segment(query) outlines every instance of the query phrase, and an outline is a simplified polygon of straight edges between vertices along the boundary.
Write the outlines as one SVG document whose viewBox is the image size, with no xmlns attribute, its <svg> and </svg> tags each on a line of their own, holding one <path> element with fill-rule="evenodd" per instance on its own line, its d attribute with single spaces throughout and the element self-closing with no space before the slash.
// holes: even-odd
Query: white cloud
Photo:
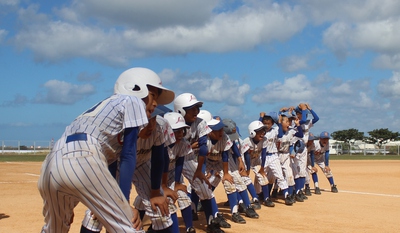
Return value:
<svg viewBox="0 0 400 233">
<path fill-rule="evenodd" d="M 259 8 L 252 8 L 243 5 L 234 11 L 220 12 L 214 12 L 209 7 L 198 7 L 198 4 L 205 5 L 202 1 L 198 1 L 196 5 L 192 5 L 187 15 L 184 13 L 185 20 L 178 18 L 173 22 L 161 23 L 169 20 L 161 20 L 175 13 L 170 5 L 163 1 L 157 1 L 159 10 L 149 11 L 141 11 L 148 18 L 155 18 L 154 26 L 149 26 L 149 30 L 144 31 L 138 25 L 148 21 L 142 18 L 133 20 L 133 22 L 122 20 L 129 16 L 135 15 L 128 6 L 119 1 L 115 4 L 104 6 L 105 1 L 86 1 L 87 6 L 96 6 L 103 9 L 93 9 L 94 12 L 107 10 L 111 15 L 106 16 L 114 23 L 104 24 L 100 23 L 101 19 L 95 17 L 99 15 L 94 13 L 94 18 L 80 21 L 83 17 L 68 9 L 62 9 L 55 11 L 63 19 L 53 19 L 55 15 L 45 15 L 40 13 L 38 5 L 32 5 L 19 11 L 19 19 L 23 28 L 16 33 L 14 41 L 19 48 L 32 50 L 37 60 L 54 62 L 77 57 L 83 57 L 111 64 L 127 65 L 130 59 L 157 54 L 186 54 L 192 52 L 225 52 L 252 49 L 258 45 L 275 41 L 284 41 L 302 30 L 306 24 L 305 18 L 298 9 L 285 4 L 280 5 L 276 3 Z M 201 13 L 196 22 L 186 24 L 186 18 L 191 16 L 191 11 L 197 11 L 201 8 Z M 83 11 L 80 3 L 76 2 L 70 9 L 79 9 L 86 13 L 86 7 Z M 147 8 L 150 1 L 141 1 L 140 9 Z M 120 21 L 113 18 L 124 14 Z M 164 8 L 171 9 L 172 12 L 164 11 Z"/>
<path fill-rule="evenodd" d="M 393 72 L 393 76 L 388 79 L 384 79 L 380 81 L 377 87 L 378 92 L 382 97 L 390 99 L 400 99 L 400 91 L 399 93 L 400 87 L 400 72 Z"/>
<path fill-rule="evenodd" d="M 395 70 L 400 71 L 400 53 L 398 54 L 392 55 L 388 55 L 384 54 L 377 57 L 373 62 L 373 66 L 376 68 L 384 69 Z"/>
<path fill-rule="evenodd" d="M 254 95 L 251 100 L 257 103 L 267 103 L 271 104 L 276 103 L 280 103 L 287 104 L 287 102 L 294 103 L 296 104 L 311 99 L 314 95 L 314 93 L 312 85 L 305 75 L 300 74 L 290 78 L 285 78 L 283 83 L 276 81 L 272 83 L 266 85 Z"/>
<path fill-rule="evenodd" d="M 250 90 L 250 84 L 240 84 L 239 81 L 231 79 L 230 77 L 226 75 L 221 78 L 217 77 L 213 78 L 208 74 L 200 73 L 187 74 L 167 69 L 165 69 L 159 74 L 162 80 L 162 81 L 167 80 L 167 84 L 171 83 L 175 84 L 173 89 L 176 94 L 187 92 L 192 93 L 201 101 L 208 101 L 218 103 L 224 103 L 235 106 L 241 105 L 245 103 L 246 97 Z"/>
<path fill-rule="evenodd" d="M 280 61 L 280 65 L 284 71 L 289 72 L 295 72 L 301 70 L 307 69 L 309 67 L 308 64 L 308 57 L 306 56 L 297 56 L 293 55 L 285 58 Z"/>
<path fill-rule="evenodd" d="M 54 80 L 50 80 L 43 85 L 45 89 L 44 91 L 37 94 L 33 102 L 36 103 L 40 103 L 61 104 L 68 105 L 73 104 L 94 93 L 96 89 L 92 85 L 88 84 L 80 85 L 71 84 L 64 81 Z"/>
</svg>

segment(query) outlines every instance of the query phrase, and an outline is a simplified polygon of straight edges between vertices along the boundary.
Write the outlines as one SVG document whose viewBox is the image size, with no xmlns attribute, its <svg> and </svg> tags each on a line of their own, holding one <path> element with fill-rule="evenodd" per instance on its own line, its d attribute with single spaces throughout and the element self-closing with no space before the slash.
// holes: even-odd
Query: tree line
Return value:
<svg viewBox="0 0 400 233">
<path fill-rule="evenodd" d="M 391 131 L 387 128 L 376 129 L 368 132 L 369 136 L 364 136 L 364 132 L 360 132 L 356 129 L 352 128 L 351 129 L 335 131 L 331 135 L 333 139 L 338 141 L 342 141 L 346 143 L 350 143 L 352 139 L 353 140 L 360 140 L 366 143 L 372 144 L 376 144 L 380 149 L 383 144 L 390 142 L 388 141 L 395 141 L 400 140 L 400 136 L 399 132 L 393 132 Z"/>
</svg>

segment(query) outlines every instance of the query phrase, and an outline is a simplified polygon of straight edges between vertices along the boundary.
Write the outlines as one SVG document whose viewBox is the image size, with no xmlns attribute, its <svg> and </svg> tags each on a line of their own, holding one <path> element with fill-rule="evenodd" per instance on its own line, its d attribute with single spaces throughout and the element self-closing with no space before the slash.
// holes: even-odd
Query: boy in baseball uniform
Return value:
<svg viewBox="0 0 400 233">
<path fill-rule="evenodd" d="M 136 232 L 141 231 L 141 224 L 137 215 L 129 204 L 129 197 L 132 177 L 136 162 L 136 140 L 140 128 L 146 125 L 151 114 L 159 103 L 166 104 L 172 102 L 175 93 L 161 86 L 161 81 L 157 74 L 147 68 L 132 68 L 122 73 L 117 80 L 114 89 L 115 94 L 100 102 L 77 117 L 66 129 L 62 136 L 55 144 L 52 150 L 43 163 L 38 184 L 38 188 L 44 202 L 43 214 L 45 218 L 45 223 L 41 232 L 68 232 L 73 218 L 73 209 L 80 202 L 85 205 L 98 220 L 110 232 Z M 109 165 L 113 164 L 119 159 L 121 159 L 119 184 L 109 170 Z M 119 140 L 121 133 L 130 143 L 121 144 Z"/>
</svg>

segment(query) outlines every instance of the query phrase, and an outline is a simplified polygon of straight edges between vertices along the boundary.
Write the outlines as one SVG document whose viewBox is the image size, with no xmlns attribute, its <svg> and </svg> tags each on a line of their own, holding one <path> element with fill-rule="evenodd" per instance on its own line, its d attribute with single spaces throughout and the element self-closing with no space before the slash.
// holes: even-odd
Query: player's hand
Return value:
<svg viewBox="0 0 400 233">
<path fill-rule="evenodd" d="M 289 109 L 286 107 L 282 107 L 280 110 L 280 112 L 285 112 Z"/>
<path fill-rule="evenodd" d="M 260 112 L 260 116 L 261 118 L 265 116 L 267 114 L 264 112 Z"/>
<path fill-rule="evenodd" d="M 154 212 L 157 212 L 157 206 L 160 211 L 162 216 L 168 216 L 169 214 L 168 204 L 169 204 L 168 200 L 165 196 L 160 193 L 160 190 L 152 190 L 151 192 L 150 199 L 151 207 Z"/>
<path fill-rule="evenodd" d="M 312 169 L 316 174 L 318 171 L 317 167 L 313 166 L 315 167 L 312 167 Z"/>
<path fill-rule="evenodd" d="M 311 110 L 311 108 L 309 104 L 307 103 L 305 103 L 307 109 L 310 110 Z"/>
<path fill-rule="evenodd" d="M 211 184 L 204 174 L 201 170 L 199 171 L 196 170 L 193 176 L 193 182 L 196 178 L 199 179 L 203 184 L 203 182 L 207 182 L 206 183 L 211 190 L 212 186 Z"/>
<path fill-rule="evenodd" d="M 297 127 L 298 126 L 300 125 L 300 119 L 299 119 L 296 117 L 294 121 Z"/>
<path fill-rule="evenodd" d="M 133 213 L 133 217 L 131 221 L 133 225 L 134 228 L 138 231 L 143 229 L 143 225 L 141 220 L 140 218 L 139 211 L 131 206 L 132 212 Z"/>
<path fill-rule="evenodd" d="M 329 166 L 325 166 L 325 172 L 327 172 L 327 173 L 331 171 L 330 167 Z"/>
<path fill-rule="evenodd" d="M 174 202 L 178 199 L 178 195 L 177 192 L 167 187 L 163 187 L 163 192 L 165 197 L 168 197 L 172 199 L 173 203 L 176 203 Z"/>
<path fill-rule="evenodd" d="M 263 167 L 262 166 L 258 172 L 261 176 L 266 177 L 266 175 L 265 171 Z"/>
<path fill-rule="evenodd" d="M 181 183 L 179 183 L 175 182 L 174 189 L 177 193 L 179 190 L 180 190 L 186 193 L 187 193 L 187 186 L 185 184 Z"/>
<path fill-rule="evenodd" d="M 198 142 L 193 142 L 195 143 L 191 144 L 192 149 L 196 149 L 199 148 Z"/>
<path fill-rule="evenodd" d="M 232 185 L 234 182 L 233 177 L 228 173 L 224 173 L 222 180 L 223 182 L 226 181 L 230 182 Z"/>
<path fill-rule="evenodd" d="M 239 171 L 239 174 L 243 177 L 249 176 L 247 174 L 247 171 L 245 170 L 241 171 Z"/>
<path fill-rule="evenodd" d="M 245 167 L 243 162 L 239 162 L 238 169 L 239 173 L 240 173 L 244 171 L 245 171 Z"/>
<path fill-rule="evenodd" d="M 301 103 L 300 102 L 299 107 L 301 110 L 306 110 L 307 108 L 305 103 Z"/>
</svg>

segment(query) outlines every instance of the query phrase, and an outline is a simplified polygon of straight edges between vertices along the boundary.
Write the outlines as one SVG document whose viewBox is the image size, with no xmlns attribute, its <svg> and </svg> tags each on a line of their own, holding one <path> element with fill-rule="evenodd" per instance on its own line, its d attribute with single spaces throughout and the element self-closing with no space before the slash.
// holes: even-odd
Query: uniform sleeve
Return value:
<svg viewBox="0 0 400 233">
<path fill-rule="evenodd" d="M 138 127 L 148 124 L 148 120 L 145 108 L 145 104 L 144 103 L 140 98 L 133 96 L 127 96 L 124 105 L 124 117 L 123 128 L 127 128 Z"/>
<path fill-rule="evenodd" d="M 203 135 L 205 136 L 200 137 L 198 141 L 199 149 L 199 156 L 206 156 L 208 152 L 207 143 L 207 135 Z"/>
<path fill-rule="evenodd" d="M 325 165 L 328 166 L 329 166 L 329 150 L 325 151 Z"/>
<path fill-rule="evenodd" d="M 314 167 L 315 165 L 315 161 L 314 163 L 315 159 L 314 150 L 311 150 L 310 153 L 310 158 L 311 166 Z"/>
<path fill-rule="evenodd" d="M 317 114 L 311 109 L 310 111 L 313 117 L 312 122 L 314 125 L 319 119 L 319 118 Z"/>
<path fill-rule="evenodd" d="M 162 176 L 164 169 L 163 171 L 164 165 L 164 144 L 160 144 L 162 145 L 152 147 L 151 162 L 151 176 L 150 174 L 151 182 L 151 189 L 155 190 L 160 189 Z"/>
<path fill-rule="evenodd" d="M 137 143 L 138 127 L 134 128 L 129 128 L 125 129 L 124 134 L 124 142 L 121 153 L 120 158 L 119 184 L 122 191 L 126 199 L 129 201 L 131 186 L 133 185 L 131 184 L 136 165 L 136 153 Z"/>
</svg>

